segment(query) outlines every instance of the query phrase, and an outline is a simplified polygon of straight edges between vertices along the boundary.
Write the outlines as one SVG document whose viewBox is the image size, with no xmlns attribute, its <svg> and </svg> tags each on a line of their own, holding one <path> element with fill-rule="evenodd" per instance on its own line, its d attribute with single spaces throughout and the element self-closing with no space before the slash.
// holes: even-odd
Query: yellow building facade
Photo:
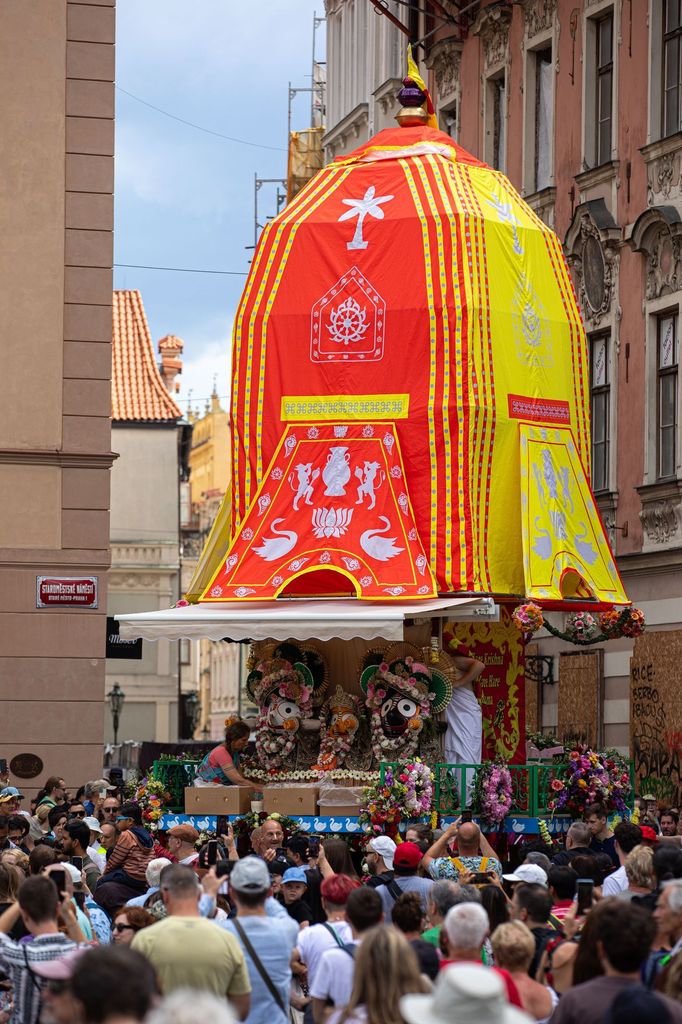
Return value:
<svg viewBox="0 0 682 1024">
<path fill-rule="evenodd" d="M 229 414 L 222 408 L 218 395 L 214 389 L 204 415 L 198 419 L 190 413 L 190 419 L 193 424 L 192 444 L 189 461 L 190 473 L 191 501 L 194 517 L 200 518 L 200 506 L 209 498 L 215 497 L 217 493 L 224 495 L 230 483 L 231 450 L 229 424 Z"/>
</svg>

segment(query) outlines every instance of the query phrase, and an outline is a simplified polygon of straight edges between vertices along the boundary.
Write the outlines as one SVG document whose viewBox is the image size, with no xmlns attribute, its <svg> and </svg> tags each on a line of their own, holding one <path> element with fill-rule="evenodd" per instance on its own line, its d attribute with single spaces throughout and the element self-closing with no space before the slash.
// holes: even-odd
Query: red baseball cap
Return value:
<svg viewBox="0 0 682 1024">
<path fill-rule="evenodd" d="M 412 869 L 418 867 L 423 855 L 420 846 L 413 842 L 404 842 L 397 845 L 393 860 L 394 868 L 405 868 Z"/>
<path fill-rule="evenodd" d="M 659 837 L 653 828 L 645 825 L 641 826 L 642 840 L 651 842 L 656 843 L 659 841 Z"/>
</svg>

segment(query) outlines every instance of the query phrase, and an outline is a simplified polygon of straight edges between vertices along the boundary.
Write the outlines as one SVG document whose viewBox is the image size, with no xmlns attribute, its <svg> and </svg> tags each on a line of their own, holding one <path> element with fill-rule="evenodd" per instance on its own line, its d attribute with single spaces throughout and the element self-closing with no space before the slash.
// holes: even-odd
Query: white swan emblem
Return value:
<svg viewBox="0 0 682 1024">
<path fill-rule="evenodd" d="M 329 822 L 329 828 L 331 832 L 336 832 L 341 831 L 343 827 L 341 823 L 337 822 L 335 818 L 332 817 Z"/>
<path fill-rule="evenodd" d="M 379 516 L 380 521 L 384 524 L 383 529 L 366 530 L 360 537 L 360 544 L 365 553 L 376 560 L 385 561 L 401 553 L 404 549 L 395 545 L 395 537 L 389 538 L 378 535 L 388 532 L 391 528 L 390 520 L 384 516 Z"/>
<path fill-rule="evenodd" d="M 298 541 L 298 535 L 292 531 L 278 531 L 276 527 L 280 524 L 284 522 L 283 518 L 274 519 L 271 525 L 271 530 L 275 537 L 264 537 L 262 540 L 262 546 L 258 548 L 253 548 L 255 552 L 266 561 L 272 561 L 284 557 L 291 551 Z"/>
<path fill-rule="evenodd" d="M 354 832 L 360 830 L 360 826 L 357 821 L 354 821 L 347 817 L 345 826 L 347 832 Z"/>
</svg>

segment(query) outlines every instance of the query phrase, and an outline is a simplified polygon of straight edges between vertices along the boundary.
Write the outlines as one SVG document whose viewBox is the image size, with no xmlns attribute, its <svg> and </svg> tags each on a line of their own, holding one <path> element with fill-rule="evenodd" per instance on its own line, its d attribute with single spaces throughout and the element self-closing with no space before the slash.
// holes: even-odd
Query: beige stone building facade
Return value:
<svg viewBox="0 0 682 1024">
<path fill-rule="evenodd" d="M 113 292 L 112 444 L 119 455 L 111 475 L 111 566 L 107 614 L 170 607 L 180 597 L 180 479 L 179 464 L 181 412 L 168 390 L 181 368 L 182 341 L 165 338 L 158 343 L 162 366 L 157 363 L 140 291 L 133 290 Z M 183 643 L 163 640 L 156 643 L 144 643 L 142 660 L 123 659 L 107 661 L 107 693 L 117 681 L 126 696 L 119 727 L 119 740 L 175 741 L 178 736 L 178 695 Z M 106 716 L 105 741 L 113 740 L 111 716 Z"/>
<path fill-rule="evenodd" d="M 70 787 L 101 773 L 102 759 L 106 590 L 109 555 L 109 484 L 111 461 L 110 395 L 113 196 L 115 0 L 84 4 L 62 0 L 5 0 L 0 6 L 0 219 L 0 321 L 2 325 L 3 398 L 0 409 L 0 755 L 11 761 L 20 753 L 39 757 L 43 769 L 20 785 L 32 792 L 49 774 L 62 773 Z M 35 607 L 38 577 L 98 577 L 98 607 Z"/>
</svg>

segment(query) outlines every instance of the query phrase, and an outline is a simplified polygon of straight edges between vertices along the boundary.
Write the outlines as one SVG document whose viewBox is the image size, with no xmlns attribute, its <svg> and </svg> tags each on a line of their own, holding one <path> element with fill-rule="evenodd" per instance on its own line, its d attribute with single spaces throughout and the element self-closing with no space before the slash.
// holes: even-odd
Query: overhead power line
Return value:
<svg viewBox="0 0 682 1024">
<path fill-rule="evenodd" d="M 230 136 L 190 121 L 163 109 L 116 85 L 117 90 L 138 102 L 169 118 L 200 131 L 225 140 L 238 144 L 268 150 L 279 152 L 287 152 L 286 148 L 272 146 Z"/>
<path fill-rule="evenodd" d="M 114 263 L 114 267 L 119 268 L 141 269 L 157 271 L 176 272 L 198 274 L 206 274 L 230 276 L 247 276 L 247 271 L 236 271 L 208 269 L 167 267 Z"/>
</svg>

